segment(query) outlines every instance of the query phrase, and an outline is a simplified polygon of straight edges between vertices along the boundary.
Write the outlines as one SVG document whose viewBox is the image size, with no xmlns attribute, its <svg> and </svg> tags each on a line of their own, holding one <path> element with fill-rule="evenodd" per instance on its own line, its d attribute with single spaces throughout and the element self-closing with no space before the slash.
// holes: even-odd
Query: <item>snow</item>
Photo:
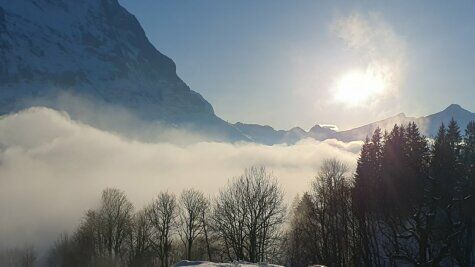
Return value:
<svg viewBox="0 0 475 267">
<path fill-rule="evenodd" d="M 217 263 L 206 261 L 188 261 L 184 260 L 179 262 L 174 265 L 174 267 L 192 266 L 209 267 L 235 267 L 239 266 L 242 267 L 263 266 L 275 267 L 279 267 L 279 265 L 276 265 L 264 263 L 254 263 L 242 262 L 222 263 Z"/>
</svg>

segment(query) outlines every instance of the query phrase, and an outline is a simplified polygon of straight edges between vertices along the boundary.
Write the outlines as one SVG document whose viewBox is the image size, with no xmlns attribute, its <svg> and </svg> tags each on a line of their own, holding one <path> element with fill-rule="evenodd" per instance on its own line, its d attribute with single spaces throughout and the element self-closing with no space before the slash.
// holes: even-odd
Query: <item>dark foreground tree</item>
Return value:
<svg viewBox="0 0 475 267">
<path fill-rule="evenodd" d="M 472 223 L 473 211 L 470 201 L 473 190 L 471 186 L 470 169 L 473 163 L 471 159 L 471 145 L 470 128 L 475 126 L 469 124 L 463 143 L 457 124 L 452 120 L 447 128 L 442 124 L 430 150 L 428 140 L 420 134 L 416 125 L 412 123 L 406 126 L 395 126 L 392 131 L 386 134 L 382 141 L 382 152 L 379 158 L 374 151 L 377 143 L 368 139 L 363 146 L 355 176 L 355 187 L 353 191 L 353 203 L 357 225 L 358 241 L 355 247 L 364 253 L 356 253 L 361 264 L 369 266 L 380 266 L 390 264 L 409 264 L 415 266 L 429 266 L 450 265 L 471 266 L 473 262 L 473 227 Z M 375 240 L 378 245 L 366 248 L 367 240 Z M 376 225 L 376 231 L 369 231 L 367 225 Z M 377 141 L 380 133 L 376 132 L 374 137 Z"/>
<path fill-rule="evenodd" d="M 371 139 L 367 138 L 361 149 L 360 157 L 358 158 L 356 171 L 354 177 L 354 184 L 352 190 L 352 205 L 355 227 L 354 232 L 355 240 L 354 249 L 354 256 L 355 264 L 367 266 L 377 266 L 381 265 L 381 241 L 377 234 L 379 231 L 379 221 L 377 215 L 380 208 L 379 202 L 383 199 L 384 193 L 382 189 L 383 187 L 382 173 L 383 137 L 380 129 L 377 127 Z"/>
</svg>

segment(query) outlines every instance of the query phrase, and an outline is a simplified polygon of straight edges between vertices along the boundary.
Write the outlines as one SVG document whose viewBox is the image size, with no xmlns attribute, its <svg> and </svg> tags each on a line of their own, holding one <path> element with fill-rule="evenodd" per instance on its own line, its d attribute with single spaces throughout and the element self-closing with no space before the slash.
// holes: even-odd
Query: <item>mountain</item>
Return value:
<svg viewBox="0 0 475 267">
<path fill-rule="evenodd" d="M 282 143 L 293 144 L 305 138 L 312 138 L 317 140 L 334 139 L 346 142 L 353 141 L 359 141 L 364 140 L 367 136 L 371 136 L 375 129 L 379 127 L 384 131 L 390 131 L 395 124 L 407 124 L 414 121 L 418 126 L 423 134 L 429 137 L 435 136 L 441 123 L 447 125 L 453 117 L 463 131 L 469 121 L 475 121 L 475 114 L 467 110 L 456 104 L 452 104 L 442 111 L 434 114 L 422 117 L 407 117 L 403 112 L 392 117 L 355 128 L 343 131 L 337 131 L 330 127 L 322 126 L 317 124 L 311 128 L 308 132 L 298 127 L 287 131 L 283 130 L 276 130 L 269 126 L 264 126 L 253 124 L 236 123 L 235 127 L 245 134 L 252 141 L 269 145 Z M 291 136 L 293 138 L 285 138 Z"/>
<path fill-rule="evenodd" d="M 256 124 L 249 124 L 238 122 L 234 124 L 237 129 L 244 134 L 247 138 L 253 142 L 269 145 L 277 144 L 280 143 L 284 143 L 283 139 L 284 137 L 285 131 L 282 130 L 278 131 L 271 127 L 266 125 L 264 126 Z"/>
<path fill-rule="evenodd" d="M 372 134 L 378 127 L 383 130 L 391 130 L 395 124 L 407 124 L 414 121 L 417 122 L 417 119 L 412 117 L 406 117 L 405 113 L 400 113 L 395 116 L 382 120 L 352 129 L 338 132 L 326 137 L 329 138 L 334 138 L 338 140 L 348 142 L 348 141 L 363 140 L 368 136 L 372 135 Z"/>
<path fill-rule="evenodd" d="M 216 116 L 212 107 L 201 95 L 193 91 L 177 76 L 175 63 L 169 58 L 161 53 L 150 43 L 136 18 L 120 5 L 117 0 L 0 0 L 0 114 L 9 113 L 33 105 L 43 105 L 55 108 L 59 108 L 53 99 L 61 92 L 66 92 L 102 103 L 109 104 L 130 110 L 138 118 L 148 121 L 161 121 L 177 127 L 187 128 L 198 134 L 210 136 L 215 140 L 235 141 L 248 139 L 234 127 Z M 59 107 L 74 114 L 66 105 Z"/>
<path fill-rule="evenodd" d="M 330 136 L 332 136 L 338 132 L 333 129 L 316 124 L 316 125 L 311 128 L 308 133 L 309 136 L 313 138 L 318 140 L 322 140 L 326 139 Z"/>
<path fill-rule="evenodd" d="M 442 111 L 425 117 L 419 118 L 416 122 L 419 126 L 424 132 L 428 136 L 435 136 L 442 122 L 447 126 L 451 119 L 454 118 L 457 122 L 460 128 L 462 133 L 465 129 L 467 124 L 471 121 L 475 121 L 475 114 L 463 108 L 457 104 L 452 104 Z"/>
<path fill-rule="evenodd" d="M 257 124 L 248 124 L 239 122 L 233 125 L 241 132 L 250 140 L 253 142 L 267 145 L 282 144 L 294 144 L 301 140 L 309 137 L 308 133 L 300 127 L 295 127 L 289 130 L 276 130 L 270 126 L 266 125 L 264 126 Z"/>
<path fill-rule="evenodd" d="M 396 124 L 406 124 L 410 122 L 415 122 L 418 126 L 423 134 L 429 137 L 434 137 L 441 123 L 448 124 L 453 117 L 456 120 L 460 128 L 462 133 L 469 121 L 475 121 L 475 114 L 467 110 L 456 104 L 450 104 L 447 108 L 440 112 L 430 115 L 422 117 L 408 117 L 403 113 L 397 115 L 393 117 L 366 125 L 353 129 L 336 133 L 326 137 L 329 138 L 334 138 L 343 141 L 364 140 L 365 137 L 371 135 L 377 127 L 389 131 Z"/>
</svg>

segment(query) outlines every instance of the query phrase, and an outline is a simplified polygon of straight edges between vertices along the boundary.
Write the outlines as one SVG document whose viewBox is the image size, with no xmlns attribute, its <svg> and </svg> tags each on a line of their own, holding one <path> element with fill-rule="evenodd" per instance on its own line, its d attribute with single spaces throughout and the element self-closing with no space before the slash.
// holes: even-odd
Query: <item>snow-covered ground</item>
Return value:
<svg viewBox="0 0 475 267">
<path fill-rule="evenodd" d="M 280 265 L 276 265 L 265 263 L 255 263 L 241 262 L 223 263 L 219 263 L 204 261 L 190 261 L 184 260 L 175 264 L 174 267 L 192 266 L 209 267 L 231 267 L 238 266 L 242 267 L 251 266 L 263 266 L 276 267 L 280 267 Z"/>
</svg>

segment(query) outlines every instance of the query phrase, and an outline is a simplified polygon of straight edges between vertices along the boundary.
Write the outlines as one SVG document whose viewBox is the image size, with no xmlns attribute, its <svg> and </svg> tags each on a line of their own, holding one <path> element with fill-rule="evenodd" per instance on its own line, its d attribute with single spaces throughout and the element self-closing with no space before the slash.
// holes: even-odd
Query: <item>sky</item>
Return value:
<svg viewBox="0 0 475 267">
<path fill-rule="evenodd" d="M 278 129 L 286 129 L 296 126 L 308 129 L 315 124 L 335 124 L 341 129 L 347 129 L 403 112 L 410 116 L 422 116 L 440 111 L 453 102 L 475 112 L 475 74 L 475 54 L 472 49 L 475 45 L 475 2 L 459 0 L 455 5 L 448 1 L 363 1 L 359 2 L 335 1 L 298 1 L 264 0 L 259 1 L 185 0 L 118 0 L 122 5 L 138 18 L 151 42 L 163 53 L 176 61 L 178 75 L 194 90 L 202 94 L 213 106 L 217 115 L 232 123 L 239 121 L 273 126 Z"/>
</svg>

